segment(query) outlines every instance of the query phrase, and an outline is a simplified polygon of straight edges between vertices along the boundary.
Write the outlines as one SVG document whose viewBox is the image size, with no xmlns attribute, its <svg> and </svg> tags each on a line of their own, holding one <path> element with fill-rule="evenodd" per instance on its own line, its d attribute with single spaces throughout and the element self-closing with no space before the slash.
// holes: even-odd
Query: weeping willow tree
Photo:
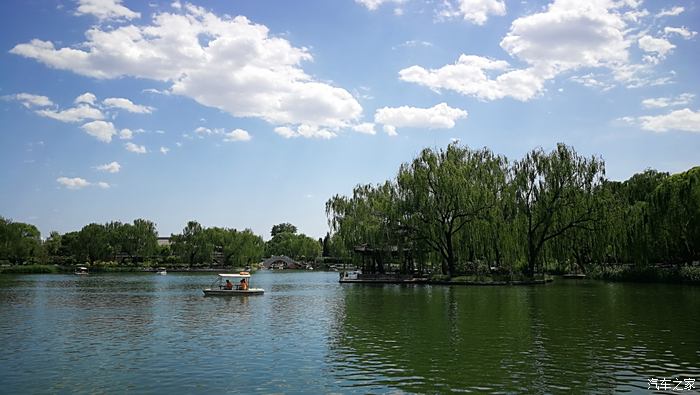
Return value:
<svg viewBox="0 0 700 395">
<path fill-rule="evenodd" d="M 541 254 L 547 243 L 575 230 L 592 233 L 594 224 L 600 217 L 594 192 L 602 186 L 605 172 L 603 160 L 595 157 L 587 158 L 578 155 L 574 149 L 563 144 L 558 144 L 556 149 L 547 154 L 540 148 L 531 151 L 521 160 L 515 163 L 513 168 L 514 174 L 515 201 L 519 211 L 520 223 L 523 229 L 521 233 L 525 238 L 527 262 L 527 274 L 533 276 L 540 262 Z"/>
<path fill-rule="evenodd" d="M 401 215 L 400 226 L 414 240 L 421 241 L 441 257 L 441 272 L 446 275 L 453 275 L 456 271 L 461 252 L 466 248 L 473 260 L 478 247 L 485 245 L 478 224 L 487 227 L 496 211 L 501 191 L 505 190 L 506 180 L 506 158 L 494 155 L 489 149 L 475 150 L 451 144 L 445 150 L 435 151 L 425 148 L 419 156 L 410 163 L 402 165 L 397 176 L 398 197 Z M 456 245 L 460 239 L 460 246 Z"/>
<path fill-rule="evenodd" d="M 395 246 L 404 244 L 397 226 L 397 214 L 396 191 L 395 186 L 388 181 L 383 184 L 377 185 L 360 185 L 354 188 L 352 197 L 348 197 L 337 195 L 331 198 L 326 204 L 326 213 L 329 218 L 329 224 L 336 238 L 340 240 L 347 250 L 352 251 L 356 246 L 364 245 L 375 253 L 371 262 L 372 267 L 365 267 L 364 270 L 385 272 L 385 252 L 391 252 Z"/>
<path fill-rule="evenodd" d="M 336 195 L 325 204 L 333 240 L 339 241 L 349 255 L 357 245 L 371 246 L 373 251 L 398 251 L 402 258 L 401 272 L 429 270 L 449 276 L 462 273 L 508 273 L 521 272 L 530 276 L 547 270 L 570 271 L 585 271 L 592 266 L 622 264 L 645 267 L 653 263 L 689 264 L 700 260 L 700 167 L 675 175 L 648 170 L 622 182 L 605 180 L 605 162 L 597 156 L 585 157 L 562 143 L 549 153 L 540 148 L 532 150 L 521 159 L 510 164 L 505 157 L 495 155 L 487 149 L 475 150 L 452 144 L 441 150 L 424 149 L 417 157 L 401 166 L 395 178 L 382 184 L 357 186 L 350 197 Z M 384 272 L 386 255 L 378 252 L 368 270 Z"/>
</svg>

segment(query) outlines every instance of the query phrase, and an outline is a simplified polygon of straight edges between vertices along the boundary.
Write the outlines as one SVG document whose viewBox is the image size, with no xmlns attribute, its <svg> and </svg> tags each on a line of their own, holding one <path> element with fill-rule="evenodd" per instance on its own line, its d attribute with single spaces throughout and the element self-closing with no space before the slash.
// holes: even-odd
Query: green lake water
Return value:
<svg viewBox="0 0 700 395">
<path fill-rule="evenodd" d="M 212 282 L 214 275 L 169 273 L 166 277 L 153 274 L 57 275 L 0 276 L 0 394 L 51 393 L 291 393 L 436 393 L 459 392 L 492 393 L 648 393 L 649 379 L 666 379 L 672 387 L 682 380 L 696 380 L 695 391 L 700 387 L 700 287 L 658 284 L 611 283 L 562 279 L 543 286 L 480 287 L 338 284 L 338 273 L 308 272 L 256 272 L 251 285 L 266 289 L 263 296 L 229 297 L 204 297 L 201 290 Z"/>
</svg>

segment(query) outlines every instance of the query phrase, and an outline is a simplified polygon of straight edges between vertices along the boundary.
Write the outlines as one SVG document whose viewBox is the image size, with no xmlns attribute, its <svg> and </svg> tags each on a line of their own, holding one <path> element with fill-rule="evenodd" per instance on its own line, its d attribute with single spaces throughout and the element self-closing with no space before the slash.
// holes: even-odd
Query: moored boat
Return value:
<svg viewBox="0 0 700 395">
<path fill-rule="evenodd" d="M 250 280 L 251 276 L 249 272 L 239 272 L 241 273 L 229 274 L 218 274 L 217 278 L 209 288 L 203 289 L 204 296 L 221 296 L 244 295 L 256 295 L 263 294 L 264 290 L 261 288 L 254 288 L 250 287 Z"/>
<path fill-rule="evenodd" d="M 78 266 L 80 267 L 77 267 L 74 273 L 76 275 L 88 275 L 89 273 L 88 268 L 83 266 Z"/>
<path fill-rule="evenodd" d="M 157 274 L 162 275 L 167 275 L 167 271 L 166 268 L 162 267 L 159 267 L 157 270 Z"/>
</svg>

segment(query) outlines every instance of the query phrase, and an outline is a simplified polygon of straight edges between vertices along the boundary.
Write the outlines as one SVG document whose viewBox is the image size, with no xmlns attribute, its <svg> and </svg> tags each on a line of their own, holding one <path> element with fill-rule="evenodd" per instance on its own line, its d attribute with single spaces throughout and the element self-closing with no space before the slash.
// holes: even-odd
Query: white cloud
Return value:
<svg viewBox="0 0 700 395">
<path fill-rule="evenodd" d="M 301 68 L 302 62 L 313 60 L 308 48 L 294 46 L 284 38 L 271 36 L 266 26 L 252 23 L 245 17 L 221 17 L 187 3 L 179 13 L 161 13 L 154 15 L 150 24 L 140 26 L 132 24 L 110 28 L 94 27 L 87 31 L 85 42 L 57 49 L 53 42 L 36 39 L 15 46 L 10 53 L 34 59 L 51 67 L 101 79 L 110 79 L 128 76 L 170 83 L 170 93 L 189 97 L 203 105 L 223 110 L 237 117 L 256 117 L 276 125 L 306 125 L 318 128 L 342 128 L 352 124 L 361 116 L 362 107 L 347 90 L 316 80 Z"/>
<path fill-rule="evenodd" d="M 109 189 L 111 185 L 106 182 L 99 181 L 96 185 L 101 188 L 104 189 Z"/>
<path fill-rule="evenodd" d="M 461 17 L 465 20 L 482 26 L 488 19 L 489 15 L 502 16 L 506 14 L 506 6 L 504 0 L 452 0 L 444 2 L 444 8 L 437 14 L 441 17 Z"/>
<path fill-rule="evenodd" d="M 197 127 L 194 132 L 198 135 L 209 135 L 214 133 L 214 131 L 212 129 L 200 126 L 201 127 Z"/>
<path fill-rule="evenodd" d="M 112 123 L 100 120 L 96 120 L 85 124 L 80 127 L 88 134 L 94 137 L 103 142 L 110 143 L 112 138 L 117 132 Z"/>
<path fill-rule="evenodd" d="M 84 179 L 79 177 L 71 178 L 63 177 L 59 177 L 56 181 L 60 184 L 64 186 L 69 189 L 80 189 L 86 187 L 90 185 L 90 183 Z"/>
<path fill-rule="evenodd" d="M 442 103 L 430 108 L 422 108 L 403 106 L 396 108 L 385 107 L 378 109 L 375 114 L 375 122 L 381 124 L 391 126 L 388 130 L 385 127 L 386 132 L 391 135 L 396 133 L 396 127 L 407 127 L 437 129 L 439 128 L 448 129 L 454 128 L 456 120 L 467 117 L 467 112 L 461 109 L 449 107 L 446 103 Z"/>
<path fill-rule="evenodd" d="M 230 132 L 226 133 L 224 133 L 224 141 L 227 142 L 248 141 L 252 138 L 248 132 L 242 129 L 235 129 Z"/>
<path fill-rule="evenodd" d="M 654 53 L 658 53 L 659 55 L 664 56 L 676 46 L 665 39 L 661 38 L 655 38 L 648 35 L 645 35 L 638 40 L 639 47 L 646 52 Z"/>
<path fill-rule="evenodd" d="M 657 132 L 664 132 L 674 130 L 692 132 L 700 132 L 700 111 L 693 111 L 687 108 L 676 110 L 664 115 L 654 116 L 642 116 L 637 118 L 637 121 L 641 124 L 642 129 Z"/>
<path fill-rule="evenodd" d="M 49 98 L 45 96 L 37 95 L 26 93 L 18 93 L 18 94 L 3 96 L 4 99 L 11 100 L 18 100 L 21 104 L 27 108 L 38 107 L 46 107 L 51 106 L 54 104 Z"/>
<path fill-rule="evenodd" d="M 597 75 L 590 73 L 583 75 L 573 76 L 569 79 L 587 87 L 592 88 L 597 88 L 603 90 L 601 91 L 606 91 L 611 89 L 615 86 L 605 81 L 601 81 Z"/>
<path fill-rule="evenodd" d="M 398 134 L 396 131 L 396 127 L 391 125 L 384 125 L 383 127 L 383 131 L 388 135 L 394 137 L 392 136 L 397 136 Z"/>
<path fill-rule="evenodd" d="M 74 101 L 75 104 L 86 103 L 92 105 L 94 105 L 96 100 L 96 96 L 89 92 L 87 92 L 77 97 Z"/>
<path fill-rule="evenodd" d="M 298 137 L 311 138 L 330 139 L 337 136 L 336 132 L 326 129 L 311 125 L 301 125 L 295 130 L 287 126 L 277 127 L 273 130 L 278 134 L 286 138 L 294 138 Z"/>
<path fill-rule="evenodd" d="M 403 43 L 396 46 L 392 47 L 393 50 L 404 47 L 408 48 L 421 47 L 432 47 L 434 46 L 431 42 L 419 40 L 408 40 L 404 42 Z"/>
<path fill-rule="evenodd" d="M 146 147 L 142 145 L 138 145 L 131 142 L 127 142 L 125 145 L 127 151 L 140 154 L 145 154 L 148 152 L 147 151 Z"/>
<path fill-rule="evenodd" d="M 276 133 L 285 138 L 289 138 L 298 137 L 296 132 L 290 128 L 288 127 L 276 127 L 275 129 L 274 127 L 275 134 Z"/>
<path fill-rule="evenodd" d="M 167 154 L 170 150 L 169 148 L 161 146 L 160 148 L 160 152 L 163 154 Z"/>
<path fill-rule="evenodd" d="M 519 18 L 513 21 L 510 30 L 500 43 L 501 47 L 512 56 L 520 59 L 531 65 L 556 72 L 583 67 L 594 67 L 605 66 L 611 63 L 627 61 L 629 42 L 624 38 L 626 25 L 619 13 L 613 12 L 613 3 L 603 0 L 599 1 L 583 2 L 571 0 L 557 0 L 548 6 L 547 11 Z"/>
<path fill-rule="evenodd" d="M 61 111 L 45 109 L 35 111 L 38 115 L 54 119 L 63 122 L 68 122 L 72 123 L 79 122 L 89 119 L 96 120 L 100 120 L 105 117 L 99 109 L 84 104 L 80 104 L 75 107 Z"/>
<path fill-rule="evenodd" d="M 657 17 L 672 16 L 676 16 L 684 12 L 685 11 L 684 7 L 680 6 L 676 6 L 670 9 L 664 9 L 655 16 Z"/>
<path fill-rule="evenodd" d="M 132 19 L 140 17 L 140 13 L 131 10 L 121 4 L 123 0 L 78 0 L 79 5 L 76 11 L 76 15 L 81 15 L 90 14 L 95 16 L 101 21 L 105 20 Z"/>
<path fill-rule="evenodd" d="M 153 108 L 148 106 L 140 105 L 135 104 L 128 99 L 124 98 L 108 98 L 103 101 L 104 105 L 111 108 L 117 108 L 125 110 L 134 113 L 147 114 L 152 112 Z"/>
<path fill-rule="evenodd" d="M 357 132 L 365 134 L 375 135 L 376 133 L 375 128 L 375 124 L 373 123 L 369 123 L 365 122 L 367 123 L 363 123 L 353 126 L 352 129 Z"/>
<path fill-rule="evenodd" d="M 120 170 L 121 166 L 118 162 L 114 161 L 110 163 L 97 166 L 98 170 L 107 172 L 112 173 L 118 173 Z"/>
<path fill-rule="evenodd" d="M 650 98 L 642 100 L 642 105 L 646 108 L 662 108 L 676 106 L 688 105 L 693 99 L 696 95 L 689 93 L 685 93 L 680 95 L 676 98 L 665 97 L 657 98 Z"/>
<path fill-rule="evenodd" d="M 653 66 L 658 63 L 669 49 L 666 41 L 662 42 L 651 37 L 641 39 L 641 45 L 657 54 L 646 56 L 646 64 L 636 64 L 630 61 L 630 45 L 640 40 L 650 28 L 639 23 L 629 25 L 627 21 L 643 18 L 646 12 L 637 8 L 642 4 L 638 1 L 598 0 L 594 1 L 554 0 L 545 10 L 515 19 L 500 45 L 511 57 L 524 65 L 515 68 L 508 61 L 492 59 L 474 55 L 462 54 L 456 62 L 437 68 L 429 69 L 416 65 L 401 70 L 399 76 L 401 80 L 417 83 L 437 91 L 450 90 L 483 100 L 495 100 L 508 97 L 523 101 L 531 100 L 545 92 L 545 83 L 564 73 L 584 69 L 607 73 L 607 78 L 595 80 L 611 88 L 614 82 L 623 83 L 629 87 L 647 86 L 668 83 L 670 77 L 653 78 Z"/>
<path fill-rule="evenodd" d="M 357 4 L 358 3 L 361 4 L 371 11 L 376 10 L 377 8 L 383 4 L 392 3 L 397 4 L 401 4 L 405 2 L 407 0 L 355 0 Z"/>
<path fill-rule="evenodd" d="M 126 128 L 123 128 L 119 133 L 119 139 L 125 140 L 129 140 L 133 138 L 133 133 L 130 129 Z"/>
<path fill-rule="evenodd" d="M 462 54 L 455 64 L 444 66 L 438 69 L 428 69 L 418 66 L 413 66 L 399 71 L 400 79 L 409 82 L 413 82 L 430 88 L 437 91 L 444 89 L 453 90 L 464 95 L 473 96 L 482 100 L 494 100 L 509 97 L 524 101 L 534 98 L 543 88 L 543 75 L 533 69 L 511 70 L 507 61 L 495 60 L 479 56 Z M 502 73 L 495 78 L 491 78 L 489 74 L 495 73 Z"/>
<path fill-rule="evenodd" d="M 697 31 L 691 31 L 684 27 L 676 28 L 678 27 L 665 27 L 664 29 L 664 33 L 667 37 L 673 34 L 677 34 L 683 38 L 686 39 L 690 39 L 697 35 Z"/>
</svg>

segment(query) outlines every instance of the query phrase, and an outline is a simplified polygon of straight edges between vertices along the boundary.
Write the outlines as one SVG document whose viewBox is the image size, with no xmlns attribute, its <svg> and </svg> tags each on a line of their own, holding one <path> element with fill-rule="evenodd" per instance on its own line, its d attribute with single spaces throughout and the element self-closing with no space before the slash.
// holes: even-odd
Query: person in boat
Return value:
<svg viewBox="0 0 700 395">
<path fill-rule="evenodd" d="M 230 282 L 231 281 L 227 279 L 226 281 L 225 288 L 227 290 L 232 290 L 233 288 L 233 284 Z"/>
<path fill-rule="evenodd" d="M 245 278 L 241 279 L 239 287 L 240 290 L 246 290 L 248 289 L 248 285 Z"/>
</svg>

